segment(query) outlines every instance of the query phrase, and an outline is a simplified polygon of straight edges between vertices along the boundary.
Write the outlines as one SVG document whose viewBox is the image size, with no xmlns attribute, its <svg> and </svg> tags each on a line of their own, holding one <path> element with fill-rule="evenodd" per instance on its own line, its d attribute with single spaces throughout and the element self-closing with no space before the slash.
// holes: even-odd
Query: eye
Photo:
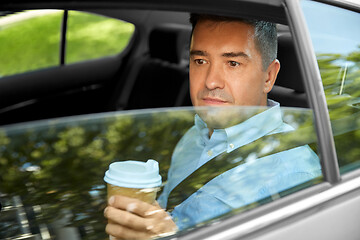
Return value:
<svg viewBox="0 0 360 240">
<path fill-rule="evenodd" d="M 241 64 L 235 61 L 229 61 L 228 63 L 231 67 L 235 67 L 240 65 Z"/>
<path fill-rule="evenodd" d="M 207 63 L 207 61 L 203 59 L 195 59 L 194 62 L 198 65 L 202 65 Z"/>
</svg>

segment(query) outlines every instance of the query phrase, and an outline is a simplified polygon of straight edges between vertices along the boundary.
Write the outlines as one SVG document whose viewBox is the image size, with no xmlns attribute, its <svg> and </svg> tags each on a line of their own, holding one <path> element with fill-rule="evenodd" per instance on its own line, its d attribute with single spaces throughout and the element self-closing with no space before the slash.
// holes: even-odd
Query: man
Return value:
<svg viewBox="0 0 360 240">
<path fill-rule="evenodd" d="M 192 14 L 191 19 L 193 30 L 190 48 L 190 93 L 193 106 L 269 106 L 270 108 L 235 126 L 221 126 L 215 115 L 198 113 L 195 118 L 195 126 L 190 129 L 180 141 L 174 151 L 166 185 L 162 194 L 158 200 L 162 207 L 166 207 L 169 194 L 181 182 L 194 171 L 223 152 L 229 152 L 267 135 L 292 130 L 291 127 L 282 122 L 279 104 L 267 99 L 267 94 L 272 88 L 280 68 L 280 62 L 276 59 L 277 45 L 277 37 L 275 24 L 259 21 L 249 21 L 213 16 Z M 145 238 L 171 232 L 191 226 L 292 187 L 321 175 L 321 168 L 317 157 L 307 145 L 261 158 L 230 170 L 213 179 L 175 208 L 170 215 L 159 206 L 154 206 L 120 196 L 110 199 L 109 206 L 105 211 L 105 216 L 113 222 L 108 224 L 106 230 L 110 235 L 122 238 Z"/>
</svg>

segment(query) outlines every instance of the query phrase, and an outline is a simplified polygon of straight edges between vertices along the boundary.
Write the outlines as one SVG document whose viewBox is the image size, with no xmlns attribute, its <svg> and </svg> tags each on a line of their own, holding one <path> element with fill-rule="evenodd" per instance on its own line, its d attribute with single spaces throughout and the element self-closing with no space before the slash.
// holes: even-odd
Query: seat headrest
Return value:
<svg viewBox="0 0 360 240">
<path fill-rule="evenodd" d="M 297 59 L 293 42 L 292 38 L 290 33 L 283 33 L 278 36 L 278 58 L 280 62 L 281 66 L 275 85 L 284 87 L 295 90 L 297 92 L 301 93 L 305 92 L 300 70 L 300 67 Z"/>
<path fill-rule="evenodd" d="M 191 27 L 189 26 L 174 24 L 164 24 L 153 29 L 149 37 L 149 45 L 150 55 L 152 58 L 156 58 L 173 63 L 180 63 L 184 56 L 188 51 L 191 31 Z"/>
</svg>

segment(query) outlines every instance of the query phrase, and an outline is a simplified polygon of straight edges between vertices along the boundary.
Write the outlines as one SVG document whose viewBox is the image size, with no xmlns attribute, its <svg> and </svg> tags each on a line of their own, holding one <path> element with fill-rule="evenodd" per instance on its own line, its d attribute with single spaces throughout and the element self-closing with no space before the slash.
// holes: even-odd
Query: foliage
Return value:
<svg viewBox="0 0 360 240">
<path fill-rule="evenodd" d="M 0 67 L 1 65 L 0 74 L 2 76 L 9 75 L 22 72 L 59 65 L 59 50 L 60 34 L 62 14 L 58 12 L 43 16 L 25 20 L 8 25 L 2 27 L 0 33 Z"/>
<path fill-rule="evenodd" d="M 2 145 L 0 149 L 0 192 L 10 197 L 20 195 L 25 206 L 42 206 L 42 212 L 36 222 L 53 223 L 56 228 L 56 223 L 71 213 L 71 219 L 69 223 L 78 227 L 86 226 L 88 239 L 103 239 L 107 237 L 104 231 L 106 222 L 103 216 L 103 210 L 106 204 L 106 188 L 103 180 L 104 174 L 111 162 L 132 159 L 145 161 L 151 158 L 159 161 L 164 182 L 169 167 L 172 150 L 180 138 L 193 122 L 193 114 L 188 112 L 164 112 L 156 115 L 150 114 L 127 114 L 102 118 L 67 121 L 63 123 L 49 122 L 43 125 L 20 129 L 16 128 L 1 132 L 0 141 Z"/>
<path fill-rule="evenodd" d="M 69 224 L 87 229 L 84 238 L 92 239 L 107 238 L 104 229 L 106 223 L 102 213 L 106 203 L 106 188 L 103 180 L 104 174 L 111 162 L 131 159 L 145 161 L 151 158 L 157 160 L 160 164 L 160 172 L 165 184 L 173 149 L 181 137 L 193 124 L 194 111 L 177 111 L 141 112 L 136 111 L 127 113 L 75 119 L 35 123 L 21 128 L 16 127 L 4 129 L 1 133 L 0 140 L 2 147 L 0 151 L 0 191 L 9 197 L 22 195 L 24 206 L 42 206 L 42 210 L 36 221 L 58 226 L 58 222 L 70 215 Z M 297 144 L 316 140 L 312 126 L 312 114 L 310 110 L 297 110 L 289 109 L 284 112 L 284 119 L 293 126 L 305 129 L 301 134 L 286 135 L 285 142 Z M 279 147 L 287 147 L 283 144 L 278 144 L 278 139 L 272 137 L 243 149 L 235 157 L 251 157 L 254 153 L 267 154 Z M 205 168 L 195 177 L 196 181 L 190 183 L 182 189 L 183 193 L 202 187 L 198 183 L 209 175 L 228 168 L 228 164 L 232 162 L 232 158 L 224 158 Z M 255 203 L 249 207 L 259 205 Z"/>
<path fill-rule="evenodd" d="M 60 65 L 60 40 L 63 11 L 57 11 L 26 19 L 10 24 L 0 26 L 0 76 L 3 76 Z M 116 54 L 122 51 L 127 45 L 134 31 L 134 25 L 114 19 L 107 18 L 102 16 L 74 11 L 69 11 L 68 26 L 66 49 L 66 63 L 72 63 Z"/>
<path fill-rule="evenodd" d="M 73 11 L 69 11 L 69 17 L 67 38 L 66 59 L 66 63 L 71 63 L 98 58 L 106 56 L 110 56 L 121 52 L 127 45 L 134 31 L 134 25 L 109 18 L 104 17 L 97 15 L 91 15 L 87 13 Z"/>
<path fill-rule="evenodd" d="M 322 54 L 317 56 L 320 71 L 324 88 L 334 135 L 337 154 L 341 171 L 345 172 L 359 167 L 360 153 L 360 95 L 360 51 L 358 50 L 352 52 L 347 55 L 335 54 Z"/>
</svg>

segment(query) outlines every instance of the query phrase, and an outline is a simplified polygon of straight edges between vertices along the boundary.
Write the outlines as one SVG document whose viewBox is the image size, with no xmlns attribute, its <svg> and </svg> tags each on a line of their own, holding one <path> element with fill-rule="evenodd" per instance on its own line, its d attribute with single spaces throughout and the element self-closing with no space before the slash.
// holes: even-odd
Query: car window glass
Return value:
<svg viewBox="0 0 360 240">
<path fill-rule="evenodd" d="M 313 125 L 312 109 L 283 108 L 269 113 L 269 109 L 254 107 L 244 107 L 224 110 L 198 108 L 195 113 L 192 108 L 173 110 L 149 110 L 96 114 L 3 127 L 0 132 L 0 197 L 4 207 L 0 220 L 0 238 L 14 238 L 26 234 L 35 236 L 41 233 L 55 237 L 65 232 L 88 239 L 104 239 L 108 237 L 104 231 L 106 223 L 103 214 L 106 203 L 106 185 L 104 175 L 110 163 L 127 160 L 145 161 L 152 159 L 158 161 L 163 184 L 158 195 L 158 201 L 164 203 L 165 187 L 178 172 L 174 170 L 169 176 L 169 169 L 178 162 L 171 162 L 176 153 L 182 162 L 182 169 L 192 168 L 198 161 L 187 157 L 180 148 L 187 145 L 179 140 L 197 131 L 193 126 L 198 116 L 208 119 L 208 123 L 218 118 L 231 120 L 212 123 L 226 127 L 235 124 L 248 124 L 247 119 L 270 113 L 257 128 L 245 127 L 246 133 L 241 134 L 227 147 L 236 149 L 214 159 L 211 165 L 205 165 L 183 187 L 168 198 L 167 206 L 182 231 L 230 216 L 256 207 L 322 181 L 320 165 L 317 155 L 317 140 Z M 190 199 L 207 197 L 207 195 L 191 195 L 200 188 L 211 196 L 209 200 L 203 199 L 198 207 L 209 210 L 209 214 L 197 215 L 196 211 L 190 210 L 185 211 L 189 215 L 181 215 L 170 207 L 174 203 L 186 204 Z M 218 174 L 218 179 L 225 178 L 227 182 L 210 183 Z M 191 143 L 187 150 L 195 151 Z M 238 141 L 246 144 L 235 147 Z M 209 179 L 209 185 L 202 180 Z M 262 181 L 262 184 L 253 184 L 257 181 Z M 304 173 L 304 168 L 310 171 Z M 230 118 L 236 114 L 237 118 Z M 309 166 L 315 164 L 314 168 Z M 246 135 L 245 139 L 240 138 Z"/>
<path fill-rule="evenodd" d="M 60 58 L 61 28 L 64 10 L 29 10 L 20 12 L 7 12 L 0 17 L 0 77 L 12 75 L 60 65 Z M 134 32 L 135 28 L 133 24 L 119 20 L 88 13 L 73 11 L 69 11 L 67 29 L 65 63 L 67 64 L 109 56 L 118 54 L 124 50 L 128 44 Z"/>
<path fill-rule="evenodd" d="M 305 0 L 301 2 L 305 17 L 313 44 L 320 72 L 328 106 L 340 169 L 342 173 L 355 169 L 360 167 L 360 124 L 359 120 L 360 114 L 360 15 L 359 13 L 333 6 L 327 5 L 320 3 Z"/>
<path fill-rule="evenodd" d="M 89 13 L 74 11 L 69 11 L 68 18 L 68 24 L 66 40 L 66 55 L 65 62 L 66 64 L 108 56 L 111 56 L 120 53 L 128 44 L 133 34 L 135 29 L 134 25 L 120 20 Z"/>
<path fill-rule="evenodd" d="M 59 50 L 60 34 L 63 11 L 53 10 L 29 10 L 31 11 L 15 12 L 9 12 L 5 15 L 0 17 L 0 73 L 0 77 L 11 75 L 53 66 L 59 65 Z"/>
</svg>

